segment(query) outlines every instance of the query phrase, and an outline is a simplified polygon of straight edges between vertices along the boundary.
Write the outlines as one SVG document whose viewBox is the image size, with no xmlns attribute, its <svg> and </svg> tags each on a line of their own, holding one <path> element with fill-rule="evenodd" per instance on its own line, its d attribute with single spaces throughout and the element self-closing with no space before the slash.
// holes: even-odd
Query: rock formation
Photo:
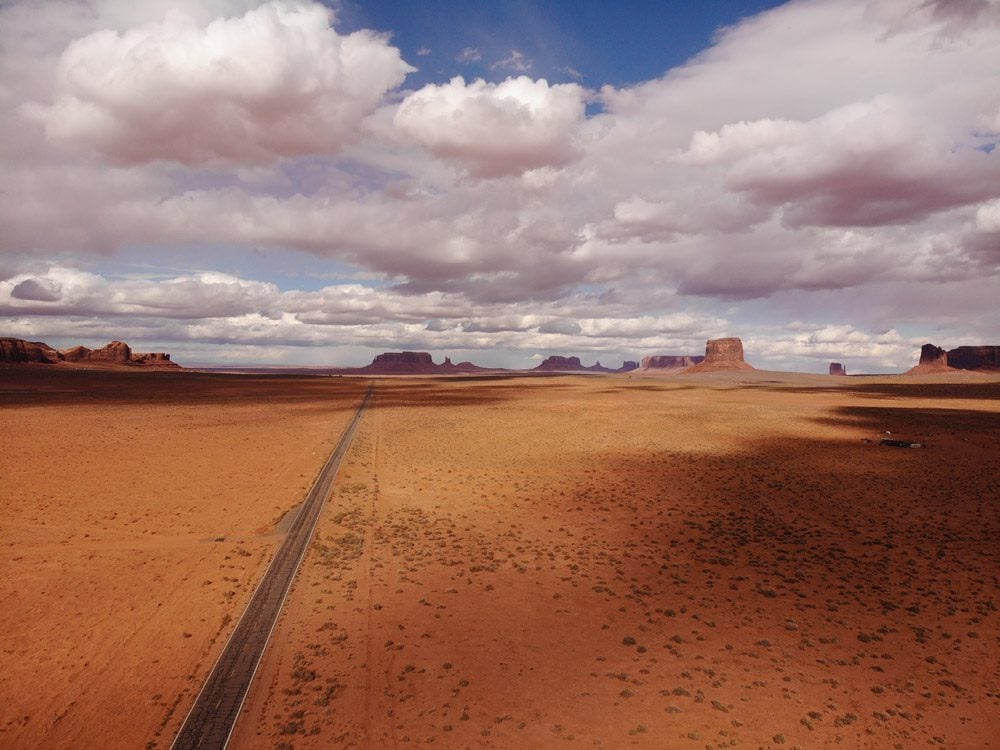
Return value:
<svg viewBox="0 0 1000 750">
<path fill-rule="evenodd" d="M 113 341 L 101 349 L 92 350 L 83 346 L 78 346 L 62 351 L 63 356 L 66 361 L 75 362 L 87 361 L 92 362 L 103 362 L 125 364 L 133 361 L 133 354 L 131 348 L 122 341 Z"/>
<path fill-rule="evenodd" d="M 834 376 L 846 376 L 847 374 L 846 369 L 842 363 L 834 362 L 829 364 L 829 375 Z"/>
<path fill-rule="evenodd" d="M 637 369 L 638 365 L 633 361 L 625 361 L 619 369 L 613 369 L 603 366 L 598 360 L 593 366 L 584 366 L 578 356 L 570 356 L 550 355 L 532 370 L 543 372 L 586 372 L 617 373 L 628 372 Z"/>
<path fill-rule="evenodd" d="M 422 352 L 406 351 L 402 352 L 388 352 L 377 355 L 370 364 L 364 367 L 340 369 L 336 372 L 347 374 L 355 373 L 397 375 L 441 374 L 471 372 L 477 372 L 486 369 L 468 362 L 462 362 L 456 365 L 447 356 L 441 365 L 435 364 L 430 353 Z"/>
<path fill-rule="evenodd" d="M 556 355 L 551 355 L 533 369 L 537 371 L 581 371 L 585 369 L 579 357 L 573 356 L 568 357 Z"/>
<path fill-rule="evenodd" d="M 114 341 L 102 348 L 93 350 L 83 346 L 78 346 L 63 350 L 57 350 L 41 342 L 29 342 L 13 338 L 0 338 L 0 362 L 13 363 L 29 363 L 79 365 L 112 365 L 169 368 L 180 368 L 177 364 L 171 361 L 169 354 L 160 352 L 152 353 L 136 353 L 124 342 Z"/>
<path fill-rule="evenodd" d="M 736 337 L 731 337 L 713 340 L 708 340 L 706 346 L 706 352 L 703 362 L 684 368 L 683 373 L 699 373 L 723 371 L 743 371 L 756 369 L 744 361 L 742 341 Z"/>
<path fill-rule="evenodd" d="M 945 350 L 932 344 L 928 343 L 922 346 L 918 365 L 910 369 L 906 374 L 929 374 L 949 372 L 953 369 L 949 365 L 949 357 Z"/>
<path fill-rule="evenodd" d="M 906 374 L 913 375 L 968 371 L 1000 371 L 1000 346 L 962 346 L 948 351 L 929 343 L 922 346 L 918 365 L 908 370 Z"/>
<path fill-rule="evenodd" d="M 947 363 L 950 367 L 965 370 L 973 370 L 996 371 L 1000 370 L 1000 346 L 980 345 L 982 346 L 963 346 L 947 351 Z"/>
<path fill-rule="evenodd" d="M 149 353 L 132 353 L 132 361 L 140 363 L 144 365 L 174 367 L 180 367 L 171 361 L 171 354 L 163 352 L 153 352 Z"/>
<path fill-rule="evenodd" d="M 386 372 L 421 372 L 435 367 L 430 353 L 405 351 L 403 352 L 389 352 L 377 355 L 369 366 L 373 371 Z"/>
<path fill-rule="evenodd" d="M 11 363 L 37 363 L 50 364 L 60 361 L 60 353 L 42 342 L 30 342 L 14 338 L 0 338 L 0 362 Z"/>
<path fill-rule="evenodd" d="M 948 356 L 944 349 L 929 343 L 922 346 L 920 357 L 918 364 L 923 365 L 935 365 L 948 366 Z"/>
<path fill-rule="evenodd" d="M 685 368 L 702 362 L 706 358 L 701 355 L 654 355 L 643 357 L 641 365 L 643 370 L 659 369 L 674 370 Z"/>
</svg>

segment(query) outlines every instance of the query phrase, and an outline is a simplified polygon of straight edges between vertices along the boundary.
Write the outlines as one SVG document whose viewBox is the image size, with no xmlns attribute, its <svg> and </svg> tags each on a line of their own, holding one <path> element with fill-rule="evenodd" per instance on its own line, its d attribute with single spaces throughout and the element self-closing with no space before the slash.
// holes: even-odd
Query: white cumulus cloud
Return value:
<svg viewBox="0 0 1000 750">
<path fill-rule="evenodd" d="M 535 80 L 523 75 L 495 84 L 479 79 L 468 83 L 459 75 L 445 84 L 430 84 L 406 97 L 395 114 L 395 125 L 436 155 L 464 163 L 475 176 L 488 177 L 512 174 L 542 167 L 565 164 L 578 153 L 574 143 L 574 131 L 584 116 L 584 90 L 576 84 L 549 84 L 545 79 Z"/>
<path fill-rule="evenodd" d="M 277 0 L 235 17 L 217 18 L 204 25 L 182 12 L 171 12 L 162 20 L 143 24 L 121 32 L 108 28 L 72 41 L 58 61 L 56 100 L 50 105 L 34 103 L 24 110 L 44 124 L 46 134 L 52 141 L 91 148 L 116 164 L 135 164 L 165 159 L 189 165 L 219 162 L 255 163 L 290 156 L 334 153 L 358 139 L 364 119 L 374 111 L 388 91 L 399 85 L 411 69 L 384 37 L 364 30 L 343 37 L 331 27 L 332 12 L 317 3 L 282 2 Z"/>
</svg>

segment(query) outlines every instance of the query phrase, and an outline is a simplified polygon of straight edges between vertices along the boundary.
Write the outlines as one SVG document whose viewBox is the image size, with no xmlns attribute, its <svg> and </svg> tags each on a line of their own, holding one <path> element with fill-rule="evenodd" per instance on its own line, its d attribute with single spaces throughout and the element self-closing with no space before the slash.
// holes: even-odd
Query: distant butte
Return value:
<svg viewBox="0 0 1000 750">
<path fill-rule="evenodd" d="M 705 358 L 703 355 L 653 355 L 642 358 L 641 369 L 646 370 L 678 370 L 701 363 Z"/>
<path fill-rule="evenodd" d="M 842 363 L 832 362 L 829 366 L 829 375 L 834 376 L 846 376 L 847 374 L 846 369 Z"/>
<path fill-rule="evenodd" d="M 569 356 L 551 355 L 541 362 L 533 371 L 544 372 L 583 372 L 620 373 L 633 371 L 639 367 L 635 361 L 625 361 L 621 367 L 617 369 L 606 368 L 598 360 L 593 366 L 584 366 L 578 356 Z"/>
<path fill-rule="evenodd" d="M 744 360 L 743 346 L 741 339 L 734 337 L 708 340 L 706 344 L 706 353 L 703 362 L 685 368 L 682 372 L 683 374 L 728 371 L 743 371 L 755 369 Z"/>
<path fill-rule="evenodd" d="M 1000 346 L 994 345 L 982 345 L 978 346 L 963 346 L 947 351 L 947 357 L 948 365 L 955 368 L 966 370 L 1000 371 Z"/>
<path fill-rule="evenodd" d="M 15 338 L 3 337 L 0 341 L 0 362 L 8 364 L 33 364 L 75 366 L 148 367 L 162 369 L 180 369 L 180 365 L 171 361 L 170 354 L 161 352 L 147 353 L 133 352 L 125 342 L 113 341 L 104 347 L 93 350 L 83 346 L 79 346 L 58 350 L 42 342 L 31 342 Z"/>
<path fill-rule="evenodd" d="M 489 370 L 469 362 L 462 362 L 456 365 L 447 356 L 442 364 L 435 364 L 430 353 L 424 352 L 402 351 L 404 352 L 388 352 L 377 355 L 369 365 L 358 368 L 339 370 L 345 373 L 370 374 L 438 374 L 483 372 Z"/>
<path fill-rule="evenodd" d="M 905 373 L 912 375 L 934 374 L 961 371 L 1000 371 L 1000 346 L 963 346 L 947 351 L 928 342 L 922 346 L 918 364 Z"/>
</svg>

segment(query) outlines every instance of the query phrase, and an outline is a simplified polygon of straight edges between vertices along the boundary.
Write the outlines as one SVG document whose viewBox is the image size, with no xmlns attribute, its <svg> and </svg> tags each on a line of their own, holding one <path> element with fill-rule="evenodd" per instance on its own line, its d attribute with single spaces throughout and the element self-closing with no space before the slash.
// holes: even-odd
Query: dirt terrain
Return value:
<svg viewBox="0 0 1000 750">
<path fill-rule="evenodd" d="M 232 746 L 242 748 L 407 747 L 424 743 L 453 748 L 987 747 L 1000 730 L 1000 385 L 988 377 L 834 377 L 736 371 L 717 375 L 381 379 L 253 688 Z M 167 747 L 278 540 L 280 515 L 300 501 L 369 381 L 346 378 L 271 378 L 162 373 L 112 375 L 64 372 L 38 379 L 2 370 L 0 377 L 0 460 L 5 516 L 0 535 L 0 747 Z M 877 444 L 886 431 L 926 447 L 905 450 Z"/>
</svg>

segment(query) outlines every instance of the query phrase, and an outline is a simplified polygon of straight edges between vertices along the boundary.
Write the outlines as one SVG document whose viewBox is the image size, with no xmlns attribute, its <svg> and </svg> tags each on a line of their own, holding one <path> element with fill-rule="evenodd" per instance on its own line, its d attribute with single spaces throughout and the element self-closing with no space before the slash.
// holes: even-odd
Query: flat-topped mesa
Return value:
<svg viewBox="0 0 1000 750">
<path fill-rule="evenodd" d="M 737 336 L 707 341 L 705 358 L 702 362 L 689 367 L 683 370 L 684 373 L 698 373 L 724 371 L 746 371 L 755 369 L 744 360 L 742 341 Z"/>
<path fill-rule="evenodd" d="M 652 355 L 643 357 L 641 364 L 643 370 L 657 369 L 674 370 L 685 368 L 702 362 L 706 358 L 701 355 Z"/>
<path fill-rule="evenodd" d="M 950 367 L 965 370 L 1000 371 L 1000 346 L 992 345 L 982 345 L 978 346 L 963 346 L 947 351 L 947 363 Z"/>
<path fill-rule="evenodd" d="M 847 374 L 846 369 L 842 363 L 832 362 L 829 366 L 829 375 L 834 376 L 846 376 Z"/>
<path fill-rule="evenodd" d="M 950 365 L 948 353 L 943 349 L 928 342 L 922 346 L 918 365 L 910 369 L 906 374 L 930 374 L 947 372 L 953 369 Z"/>
<path fill-rule="evenodd" d="M 388 352 L 376 355 L 371 364 L 366 367 L 358 369 L 366 372 L 392 374 L 418 374 L 437 371 L 438 366 L 434 364 L 431 354 L 427 352 L 402 351 L 404 352 Z"/>
<path fill-rule="evenodd" d="M 402 351 L 404 352 L 390 352 L 379 354 L 373 359 L 372 366 L 378 366 L 393 367 L 403 365 L 409 366 L 416 365 L 420 366 L 434 364 L 430 353 L 424 352 Z"/>
<path fill-rule="evenodd" d="M 336 371 L 345 374 L 349 374 L 416 375 L 449 374 L 480 372 L 486 369 L 468 362 L 453 363 L 450 357 L 445 357 L 443 363 L 439 365 L 434 363 L 431 354 L 427 352 L 402 351 L 404 352 L 388 352 L 377 355 L 369 365 L 357 368 L 343 368 Z"/>
<path fill-rule="evenodd" d="M 550 355 L 533 369 L 537 371 L 581 371 L 585 369 L 579 357 L 575 356 L 570 356 Z"/>
<path fill-rule="evenodd" d="M 534 371 L 551 372 L 597 372 L 604 373 L 627 372 L 637 368 L 636 363 L 627 361 L 618 370 L 603 366 L 598 360 L 594 365 L 588 366 L 583 365 L 579 357 L 573 356 L 550 355 L 532 370 Z"/>
</svg>

